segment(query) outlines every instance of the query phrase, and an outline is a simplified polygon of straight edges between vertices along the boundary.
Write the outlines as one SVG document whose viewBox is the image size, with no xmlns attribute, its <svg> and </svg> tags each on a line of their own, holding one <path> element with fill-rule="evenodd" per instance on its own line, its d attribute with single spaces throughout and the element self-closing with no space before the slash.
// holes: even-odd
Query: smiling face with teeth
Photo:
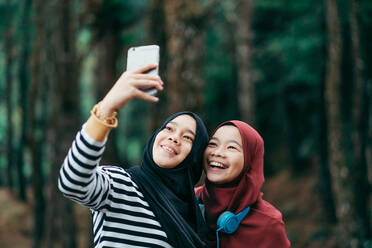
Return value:
<svg viewBox="0 0 372 248">
<path fill-rule="evenodd" d="M 155 139 L 153 147 L 153 159 L 156 164 L 160 167 L 165 168 L 174 168 L 184 160 L 190 152 L 195 138 L 196 130 L 196 121 L 189 115 L 182 114 L 178 116 L 166 124 L 163 130 L 158 133 Z"/>
<path fill-rule="evenodd" d="M 218 128 L 211 138 L 206 149 L 204 153 L 204 165 L 207 177 L 209 181 L 213 183 L 220 184 L 227 183 L 232 181 L 239 176 L 243 169 L 244 165 L 244 153 L 243 149 L 241 136 L 239 131 L 237 127 L 230 125 L 225 125 Z"/>
</svg>

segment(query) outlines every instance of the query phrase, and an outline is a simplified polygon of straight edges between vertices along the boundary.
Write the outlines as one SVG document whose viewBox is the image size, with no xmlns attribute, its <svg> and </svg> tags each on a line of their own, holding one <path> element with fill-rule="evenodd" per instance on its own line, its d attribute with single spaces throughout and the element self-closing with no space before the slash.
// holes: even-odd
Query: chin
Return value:
<svg viewBox="0 0 372 248">
<path fill-rule="evenodd" d="M 154 161 L 159 167 L 164 168 L 173 168 L 177 166 L 177 164 L 175 164 L 174 165 L 174 161 L 172 161 L 173 163 L 169 162 L 171 161 L 156 160 L 155 158 Z"/>
<path fill-rule="evenodd" d="M 160 167 L 165 168 L 169 168 L 173 166 L 163 161 L 155 161 L 156 164 Z"/>
<path fill-rule="evenodd" d="M 214 177 L 215 176 L 207 176 L 208 180 L 213 183 L 218 184 L 219 184 L 223 183 L 223 179 Z"/>
<path fill-rule="evenodd" d="M 158 164 L 159 167 L 164 168 L 171 168 L 176 167 L 174 165 L 164 164 L 159 164 L 161 165 Z"/>
</svg>

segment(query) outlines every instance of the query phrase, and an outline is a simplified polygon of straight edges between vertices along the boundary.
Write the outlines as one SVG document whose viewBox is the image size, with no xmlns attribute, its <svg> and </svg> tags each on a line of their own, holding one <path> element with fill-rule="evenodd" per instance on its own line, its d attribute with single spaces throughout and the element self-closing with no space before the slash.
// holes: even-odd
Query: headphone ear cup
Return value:
<svg viewBox="0 0 372 248">
<path fill-rule="evenodd" d="M 230 234 L 234 232 L 238 229 L 239 225 L 239 221 L 236 215 L 229 211 L 224 211 L 220 216 L 217 221 L 217 230 L 220 230 L 225 233 Z"/>
</svg>

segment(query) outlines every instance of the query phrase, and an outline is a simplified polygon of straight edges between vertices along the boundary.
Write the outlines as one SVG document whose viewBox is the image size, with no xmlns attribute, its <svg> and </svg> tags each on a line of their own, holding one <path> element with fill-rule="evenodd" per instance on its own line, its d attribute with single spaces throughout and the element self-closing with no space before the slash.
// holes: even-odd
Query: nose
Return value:
<svg viewBox="0 0 372 248">
<path fill-rule="evenodd" d="M 174 142 L 176 144 L 180 143 L 179 142 L 179 138 L 177 134 L 175 133 L 173 134 L 171 134 L 168 138 L 168 140 L 170 140 Z"/>
<path fill-rule="evenodd" d="M 222 157 L 226 156 L 225 155 L 222 147 L 217 147 L 213 149 L 212 149 L 210 153 L 211 156 Z"/>
</svg>

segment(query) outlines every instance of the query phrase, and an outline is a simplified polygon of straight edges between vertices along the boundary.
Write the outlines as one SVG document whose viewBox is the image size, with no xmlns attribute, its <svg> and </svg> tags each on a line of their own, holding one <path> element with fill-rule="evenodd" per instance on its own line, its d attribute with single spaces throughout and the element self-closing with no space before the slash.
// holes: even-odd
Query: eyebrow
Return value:
<svg viewBox="0 0 372 248">
<path fill-rule="evenodd" d="M 242 145 L 238 142 L 232 139 L 231 140 L 227 140 L 227 143 L 233 143 L 237 144 L 241 149 L 242 147 Z M 215 140 L 219 141 L 219 139 L 215 137 L 213 137 L 209 140 Z"/>
<path fill-rule="evenodd" d="M 186 131 L 189 132 L 194 136 L 196 136 L 195 132 L 192 130 L 188 128 L 186 128 Z M 179 126 L 178 123 L 171 121 L 169 122 L 168 123 L 168 124 L 172 124 L 176 126 Z"/>
</svg>

